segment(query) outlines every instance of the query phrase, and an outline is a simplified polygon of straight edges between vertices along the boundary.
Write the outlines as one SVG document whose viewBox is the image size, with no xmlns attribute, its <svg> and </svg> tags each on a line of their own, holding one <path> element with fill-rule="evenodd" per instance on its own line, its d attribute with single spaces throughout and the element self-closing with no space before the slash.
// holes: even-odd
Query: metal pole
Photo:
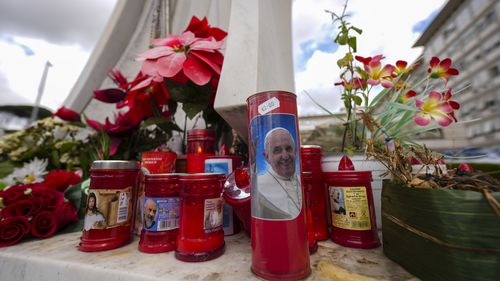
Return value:
<svg viewBox="0 0 500 281">
<path fill-rule="evenodd" d="M 39 108 L 41 100 L 44 90 L 47 77 L 48 73 L 49 67 L 52 67 L 52 65 L 47 59 L 44 69 L 40 83 L 38 88 L 38 92 L 36 100 L 31 115 L 29 124 L 33 123 L 37 118 L 38 116 Z"/>
</svg>

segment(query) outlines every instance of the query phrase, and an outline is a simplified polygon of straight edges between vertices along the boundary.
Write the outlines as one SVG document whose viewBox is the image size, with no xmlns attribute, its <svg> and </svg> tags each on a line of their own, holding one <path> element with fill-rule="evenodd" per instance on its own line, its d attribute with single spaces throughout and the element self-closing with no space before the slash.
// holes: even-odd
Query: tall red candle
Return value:
<svg viewBox="0 0 500 281">
<path fill-rule="evenodd" d="M 135 201 L 140 172 L 140 165 L 137 161 L 101 160 L 92 162 L 90 173 L 90 184 L 85 217 L 84 226 L 79 247 L 79 251 L 92 252 L 113 249 L 124 245 L 132 241 L 133 219 L 133 215 L 135 212 Z"/>
<path fill-rule="evenodd" d="M 181 189 L 180 193 L 181 197 L 180 220 L 181 220 L 175 255 L 176 258 L 183 261 L 196 262 L 210 260 L 218 257 L 224 253 L 225 245 L 223 228 L 222 230 L 223 206 L 222 191 L 225 177 L 224 174 L 208 173 L 200 173 L 198 174 L 184 174 L 180 176 Z"/>
<path fill-rule="evenodd" d="M 380 241 L 378 237 L 372 191 L 371 185 L 372 177 L 371 171 L 355 171 L 352 163 L 348 157 L 344 155 L 339 164 L 339 171 L 333 172 L 325 172 L 325 179 L 328 190 L 329 198 L 329 209 L 331 213 L 333 230 L 331 238 L 334 242 L 344 246 L 358 248 L 374 248 L 380 246 Z"/>
<path fill-rule="evenodd" d="M 300 160 L 296 97 L 293 93 L 278 91 L 267 91 L 250 96 L 247 101 L 248 107 L 249 152 L 252 189 L 251 195 L 252 213 L 252 227 L 251 231 L 252 249 L 252 271 L 263 278 L 273 280 L 294 280 L 306 277 L 311 273 L 306 228 L 306 218 L 303 191 L 300 179 Z"/>
<path fill-rule="evenodd" d="M 174 250 L 179 227 L 180 205 L 179 190 L 180 192 L 179 176 L 175 174 L 156 174 L 154 175 L 145 175 L 144 183 L 145 197 L 141 204 L 143 204 L 142 222 L 143 224 L 138 247 L 140 251 L 148 253 L 159 253 Z"/>
<path fill-rule="evenodd" d="M 314 222 L 312 226 L 317 240 L 321 241 L 329 238 L 328 224 L 326 203 L 327 199 L 322 170 L 321 169 L 321 162 L 322 154 L 321 147 L 317 145 L 301 145 L 301 165 L 303 171 L 312 173 L 312 188 L 310 192 L 311 203 L 310 208 L 313 222 Z"/>
</svg>

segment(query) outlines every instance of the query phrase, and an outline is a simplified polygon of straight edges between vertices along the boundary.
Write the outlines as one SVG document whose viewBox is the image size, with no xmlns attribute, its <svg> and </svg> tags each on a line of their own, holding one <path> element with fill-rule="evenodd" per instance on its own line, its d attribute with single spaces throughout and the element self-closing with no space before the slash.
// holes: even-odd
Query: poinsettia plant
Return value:
<svg viewBox="0 0 500 281">
<path fill-rule="evenodd" d="M 366 57 L 357 55 L 357 36 L 362 34 L 362 30 L 354 26 L 347 21 L 346 5 L 341 15 L 328 11 L 334 23 L 338 23 L 338 33 L 335 38 L 335 43 L 347 49 L 345 55 L 336 62 L 341 70 L 340 78 L 336 85 L 342 88 L 341 97 L 346 113 L 345 118 L 339 117 L 344 127 L 341 150 L 351 154 L 356 151 L 365 150 L 367 138 L 387 143 L 395 139 L 405 142 L 411 142 L 411 137 L 424 132 L 447 126 L 457 121 L 455 113 L 461 106 L 453 98 L 452 89 L 447 86 L 448 78 L 458 75 L 458 70 L 451 66 L 452 62 L 450 58 L 441 59 L 434 57 L 429 61 L 427 73 L 423 78 L 417 81 L 413 79 L 414 70 L 419 66 L 418 62 L 412 64 L 400 59 L 393 64 L 381 62 L 386 58 L 382 55 Z M 329 112 L 324 106 L 316 104 Z"/>
<path fill-rule="evenodd" d="M 226 122 L 214 111 L 213 105 L 223 61 L 223 56 L 220 50 L 223 45 L 223 39 L 227 36 L 226 32 L 218 28 L 210 26 L 206 18 L 201 20 L 193 16 L 185 31 L 179 35 L 169 35 L 164 38 L 157 38 L 152 40 L 152 48 L 141 53 L 136 59 L 142 63 L 140 71 L 132 81 L 128 81 L 118 69 L 113 71 L 108 75 L 118 87 L 94 91 L 94 96 L 97 100 L 108 103 L 114 103 L 119 110 L 112 122 L 108 116 L 103 124 L 85 116 L 86 124 L 95 129 L 104 132 L 109 138 L 109 156 L 122 159 L 133 159 L 142 151 L 147 151 L 166 143 L 167 139 L 171 137 L 173 131 L 186 132 L 187 118 L 192 119 L 201 113 L 207 124 L 218 131 L 231 129 Z M 180 127 L 174 116 L 178 108 L 178 104 L 182 104 L 182 109 L 185 113 L 186 118 Z"/>
</svg>

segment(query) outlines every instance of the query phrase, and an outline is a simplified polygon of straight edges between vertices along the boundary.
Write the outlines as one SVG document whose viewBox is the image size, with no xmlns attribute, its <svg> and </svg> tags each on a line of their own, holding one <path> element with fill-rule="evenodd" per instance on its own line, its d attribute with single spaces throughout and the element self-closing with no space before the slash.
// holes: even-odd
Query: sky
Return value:
<svg viewBox="0 0 500 281">
<path fill-rule="evenodd" d="M 117 0 L 1 0 L 0 5 L 0 104 L 27 104 L 34 103 L 46 61 L 53 65 L 49 70 L 43 97 L 41 101 L 42 105 L 54 111 L 60 107 L 76 81 L 102 32 L 109 18 Z M 341 13 L 344 0 L 294 0 L 292 16 L 293 20 L 293 33 L 295 80 L 298 101 L 299 115 L 314 115 L 323 113 L 303 92 L 308 91 L 314 99 L 327 107 L 330 111 L 338 111 L 340 107 L 339 88 L 332 85 L 338 80 L 339 70 L 336 61 L 345 54 L 345 49 L 339 48 L 333 42 L 336 26 L 332 25 L 331 17 L 325 10 Z M 394 63 L 398 58 L 411 62 L 421 54 L 422 50 L 412 46 L 446 1 L 442 0 L 381 0 L 377 1 L 361 0 L 350 0 L 348 5 L 349 21 L 355 26 L 363 30 L 363 34 L 358 38 L 358 54 L 365 57 L 382 54 L 386 57 L 383 63 Z"/>
</svg>

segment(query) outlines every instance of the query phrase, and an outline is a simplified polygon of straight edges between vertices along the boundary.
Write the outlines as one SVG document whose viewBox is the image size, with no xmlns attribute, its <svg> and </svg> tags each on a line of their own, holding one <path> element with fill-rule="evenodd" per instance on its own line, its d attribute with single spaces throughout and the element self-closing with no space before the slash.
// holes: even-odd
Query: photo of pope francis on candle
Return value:
<svg viewBox="0 0 500 281">
<path fill-rule="evenodd" d="M 297 136 L 295 127 L 294 116 L 278 114 L 281 117 L 273 121 L 275 115 L 266 115 L 258 117 L 251 131 L 256 156 L 254 166 L 256 176 L 252 187 L 252 201 L 255 200 L 259 204 L 252 204 L 252 216 L 263 219 L 278 220 L 288 220 L 296 218 L 302 209 L 302 196 L 300 180 L 300 174 Z M 280 126 L 273 126 L 276 122 Z M 283 118 L 292 120 L 283 120 Z"/>
</svg>

